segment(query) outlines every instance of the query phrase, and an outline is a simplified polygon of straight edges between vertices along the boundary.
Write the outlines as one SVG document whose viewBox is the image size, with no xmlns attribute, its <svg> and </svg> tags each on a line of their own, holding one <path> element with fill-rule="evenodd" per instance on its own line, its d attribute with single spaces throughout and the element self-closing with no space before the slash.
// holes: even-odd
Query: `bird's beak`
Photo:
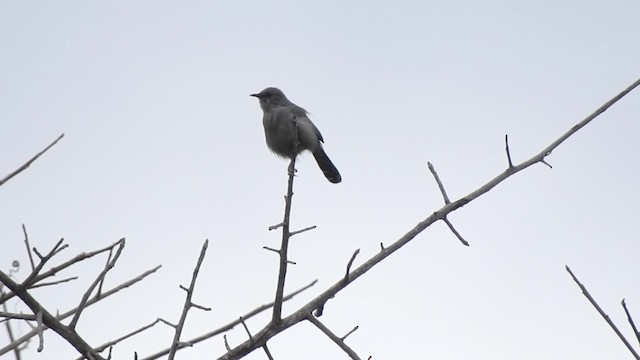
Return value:
<svg viewBox="0 0 640 360">
<path fill-rule="evenodd" d="M 259 95 L 257 94 L 250 94 L 250 96 L 259 98 Z"/>
</svg>

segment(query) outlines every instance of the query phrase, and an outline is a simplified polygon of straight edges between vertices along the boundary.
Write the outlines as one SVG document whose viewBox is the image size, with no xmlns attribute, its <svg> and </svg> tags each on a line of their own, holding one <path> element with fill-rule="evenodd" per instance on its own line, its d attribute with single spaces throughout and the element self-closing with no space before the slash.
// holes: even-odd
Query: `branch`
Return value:
<svg viewBox="0 0 640 360">
<path fill-rule="evenodd" d="M 321 322 L 311 314 L 306 318 L 312 323 L 326 335 L 344 351 L 349 355 L 349 357 L 355 360 L 361 360 L 359 356 L 348 346 L 346 344 L 343 340 L 337 336 L 330 330 Z"/>
<path fill-rule="evenodd" d="M 108 262 L 103 270 L 86 291 L 81 300 L 76 312 L 69 325 L 69 329 L 75 329 L 81 315 L 91 294 L 95 288 L 104 278 L 108 272 L 110 270 L 114 267 L 116 262 L 120 256 L 124 248 L 125 244 L 125 239 L 123 238 L 119 240 L 119 246 L 113 259 L 109 262 Z"/>
<path fill-rule="evenodd" d="M 445 217 L 442 219 L 453 233 L 459 240 L 463 245 L 468 246 L 469 246 L 469 244 L 459 233 L 454 227 L 449 220 Z"/>
<path fill-rule="evenodd" d="M 12 318 L 18 318 L 18 317 L 14 315 L 23 315 L 21 314 L 15 314 L 7 313 L 7 304 L 3 302 L 2 306 L 4 311 L 2 315 L 1 313 L 0 316 L 7 317 L 5 324 L 5 325 L 10 342 L 11 342 L 15 341 L 14 336 L 9 317 Z M 21 360 L 21 350 L 17 347 L 14 348 L 14 353 L 16 360 Z M 32 314 L 31 316 L 35 318 Z"/>
<path fill-rule="evenodd" d="M 285 204 L 285 211 L 282 226 L 282 236 L 281 247 L 278 252 L 280 260 L 277 286 L 272 317 L 272 323 L 278 323 L 281 319 L 283 298 L 288 262 L 287 257 L 289 240 L 291 235 L 289 230 L 290 224 L 290 216 L 293 192 L 293 183 L 295 175 L 295 156 L 291 161 L 288 170 L 289 175 L 286 199 Z M 296 130 L 293 134 L 297 134 Z"/>
<path fill-rule="evenodd" d="M 84 356 L 90 356 L 95 360 L 104 360 L 101 356 L 93 350 L 93 348 L 71 328 L 64 325 L 58 320 L 41 305 L 23 288 L 9 277 L 4 272 L 0 271 L 0 281 L 16 294 L 38 317 L 42 316 L 42 323 L 56 332 L 75 348 L 78 352 Z M 39 322 L 37 329 L 40 336 L 43 328 Z M 40 344 L 42 347 L 42 337 Z"/>
<path fill-rule="evenodd" d="M 433 165 L 429 162 L 427 163 L 428 167 L 434 178 L 439 188 L 444 200 L 445 204 L 449 204 L 451 202 L 447 194 L 443 184 L 440 179 Z"/>
<path fill-rule="evenodd" d="M 543 163 L 546 156 L 571 136 L 613 105 L 640 84 L 640 78 L 632 84 L 562 135 L 539 153 L 524 162 L 507 169 L 477 189 L 457 200 L 442 207 L 434 212 L 399 239 L 379 252 L 349 274 L 349 282 L 340 280 L 301 308 L 278 323 L 271 323 L 254 335 L 253 340 L 244 342 L 219 358 L 219 360 L 228 359 L 239 359 L 262 345 L 269 339 L 297 323 L 306 319 L 311 312 L 320 307 L 345 287 L 354 281 L 380 262 L 413 239 L 424 230 L 438 220 L 443 220 L 446 216 L 486 193 L 511 176 L 537 163 Z"/>
<path fill-rule="evenodd" d="M 252 335 L 245 322 L 243 318 L 241 317 L 240 316 L 240 321 L 249 337 L 249 339 L 252 339 Z M 272 355 L 269 350 L 266 343 L 263 345 L 263 349 L 269 360 L 274 360 Z"/>
<path fill-rule="evenodd" d="M 0 180 L 0 187 L 9 180 L 21 172 L 25 170 L 35 161 L 64 137 L 64 133 L 61 135 L 45 148 L 16 170 L 8 175 L 4 178 Z"/>
<path fill-rule="evenodd" d="M 188 289 L 183 288 L 187 293 L 179 322 L 176 326 L 173 340 L 171 345 L 168 359 L 173 360 L 178 347 L 180 343 L 179 339 L 186 320 L 187 314 L 191 307 L 196 307 L 208 311 L 212 309 L 208 308 L 204 308 L 200 306 L 196 306 L 191 300 L 195 287 L 197 277 L 208 247 L 208 240 L 205 241 L 202 247 L 200 255 L 193 273 L 190 285 Z"/>
<path fill-rule="evenodd" d="M 624 298 L 621 303 L 621 304 L 623 307 L 628 320 L 639 343 L 640 343 L 640 333 L 637 328 L 627 308 L 626 303 Z"/>
<path fill-rule="evenodd" d="M 158 270 L 162 266 L 157 266 L 128 281 L 123 283 L 104 293 L 99 297 L 94 297 L 86 303 L 85 308 L 105 299 L 114 294 L 137 283 Z M 37 329 L 34 329 L 4 347 L 0 349 L 0 356 L 10 351 L 19 345 L 27 341 L 32 337 L 37 335 Z M 61 321 L 74 314 L 78 309 L 77 307 L 55 317 L 57 320 Z"/>
<path fill-rule="evenodd" d="M 112 347 L 118 343 L 136 335 L 154 326 L 162 321 L 159 317 L 158 319 L 133 331 L 114 340 L 112 340 L 97 347 L 95 347 L 96 352 L 101 352 L 108 348 Z M 85 357 L 80 357 L 76 360 L 83 360 Z"/>
<path fill-rule="evenodd" d="M 513 167 L 510 151 L 508 140 L 508 135 L 505 135 L 505 149 L 508 161 L 508 165 L 510 169 L 511 168 Z"/>
<path fill-rule="evenodd" d="M 598 312 L 605 320 L 618 336 L 628 349 L 633 355 L 636 359 L 640 359 L 640 357 L 632 347 L 613 322 L 605 312 L 601 308 L 593 298 L 590 294 L 586 288 L 576 277 L 568 266 L 564 266 L 569 273 L 573 279 L 576 284 L 580 287 L 582 291 L 585 296 Z"/>
<path fill-rule="evenodd" d="M 35 266 L 29 243 L 28 235 L 24 224 L 22 224 L 22 227 L 24 235 L 24 240 L 31 266 L 32 271 L 35 270 Z"/>
<path fill-rule="evenodd" d="M 27 278 L 32 277 L 28 288 L 34 288 L 33 284 L 35 284 L 42 280 L 55 275 L 62 270 L 75 264 L 82 261 L 104 252 L 110 251 L 116 246 L 120 243 L 120 240 L 106 247 L 87 253 L 82 253 L 60 265 L 53 267 L 47 271 L 39 275 L 35 271 Z M 14 292 L 8 292 L 4 294 L 0 294 L 0 303 L 1 303 L 15 296 Z M 63 240 L 62 238 L 60 242 Z M 39 271 L 42 267 L 37 271 Z"/>
<path fill-rule="evenodd" d="M 349 281 L 349 276 L 350 270 L 352 266 L 355 259 L 359 253 L 360 251 L 360 249 L 356 249 L 352 255 L 347 265 L 345 276 L 345 281 Z"/>
<path fill-rule="evenodd" d="M 241 323 L 241 319 L 246 320 L 274 306 L 274 302 L 263 305 L 243 315 L 239 318 L 219 328 L 194 338 L 187 341 L 187 343 L 192 345 L 210 338 L 232 329 L 236 326 Z M 314 280 L 313 282 L 283 297 L 283 302 L 291 299 L 295 296 L 315 285 L 318 280 Z M 160 358 L 168 354 L 171 349 L 168 348 L 139 360 L 152 360 Z M 185 345 L 180 345 L 177 350 L 179 350 L 187 346 Z"/>
</svg>

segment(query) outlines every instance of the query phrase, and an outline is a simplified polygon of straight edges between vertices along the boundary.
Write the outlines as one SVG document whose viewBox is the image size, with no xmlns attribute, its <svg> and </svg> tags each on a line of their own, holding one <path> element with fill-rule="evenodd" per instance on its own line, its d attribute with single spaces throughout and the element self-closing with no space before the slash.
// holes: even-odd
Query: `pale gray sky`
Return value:
<svg viewBox="0 0 640 360">
<path fill-rule="evenodd" d="M 291 100 L 307 109 L 325 137 L 325 148 L 344 177 L 340 185 L 327 183 L 310 155 L 299 161 L 292 220 L 294 229 L 317 224 L 318 229 L 293 239 L 288 285 L 290 291 L 318 278 L 316 287 L 284 307 L 290 313 L 341 277 L 354 249 L 362 249 L 356 264 L 378 252 L 380 242 L 390 243 L 442 205 L 440 193 L 427 169 L 427 160 L 433 162 L 453 199 L 479 187 L 506 167 L 503 137 L 508 132 L 515 163 L 533 155 L 640 76 L 639 2 L 635 1 L 542 1 L 533 2 L 489 1 L 224 2 L 115 1 L 105 2 L 65 1 L 0 2 L 0 176 L 11 172 L 64 131 L 66 138 L 28 170 L 0 188 L 0 267 L 6 271 L 15 258 L 22 263 L 19 280 L 28 274 L 20 224 L 26 223 L 33 244 L 43 251 L 63 236 L 70 245 L 60 259 L 127 238 L 125 253 L 107 281 L 111 286 L 160 263 L 164 268 L 143 283 L 86 311 L 78 327 L 89 343 L 98 345 L 159 317 L 177 322 L 184 295 L 177 285 L 188 283 L 203 240 L 211 240 L 194 301 L 213 308 L 209 313 L 190 312 L 184 339 L 204 333 L 274 298 L 277 259 L 262 246 L 276 247 L 281 235 L 266 229 L 281 220 L 287 163 L 270 154 L 265 145 L 259 104 L 248 95 L 270 85 L 282 88 Z M 638 219 L 640 196 L 638 164 L 640 96 L 636 91 L 561 146 L 548 159 L 554 170 L 539 165 L 519 174 L 450 217 L 472 246 L 464 248 L 442 224 L 437 224 L 329 302 L 322 320 L 339 335 L 360 326 L 347 343 L 364 358 L 382 359 L 629 359 L 627 350 L 588 303 L 563 268 L 568 263 L 612 318 L 631 337 L 619 304 L 623 296 L 640 321 Z M 268 344 L 276 359 L 339 359 L 347 356 L 309 323 L 282 333 Z M 65 275 L 81 275 L 79 282 L 33 292 L 49 309 L 71 309 L 105 262 L 99 259 Z M 144 356 L 169 345 L 173 331 L 160 327 L 114 348 L 114 359 L 131 359 L 133 350 Z M 23 359 L 72 359 L 77 355 L 56 333 L 46 333 L 45 353 L 37 354 L 33 342 Z M 220 337 L 179 353 L 179 359 L 215 358 L 225 351 Z M 232 346 L 247 339 L 241 327 L 227 334 Z M 248 322 L 254 333 L 269 319 L 265 315 Z M 246 359 L 263 359 L 265 354 L 256 351 Z M 29 311 L 24 305 L 13 303 L 14 311 Z M 8 341 L 3 327 L 0 343 Z"/>
</svg>

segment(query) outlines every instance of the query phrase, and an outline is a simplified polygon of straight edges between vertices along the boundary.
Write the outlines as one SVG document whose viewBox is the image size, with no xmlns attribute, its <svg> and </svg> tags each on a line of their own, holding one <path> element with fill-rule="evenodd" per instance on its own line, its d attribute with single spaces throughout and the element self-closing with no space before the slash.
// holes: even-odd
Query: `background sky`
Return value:
<svg viewBox="0 0 640 360">
<path fill-rule="evenodd" d="M 353 250 L 361 248 L 358 265 L 442 206 L 441 195 L 425 164 L 433 162 L 452 200 L 466 195 L 505 169 L 504 134 L 509 134 L 514 163 L 528 159 L 640 76 L 639 2 L 635 1 L 358 1 L 287 2 L 277 1 L 0 2 L 0 176 L 10 173 L 64 132 L 64 139 L 33 166 L 0 188 L 0 268 L 8 272 L 14 259 L 21 262 L 20 281 L 29 273 L 21 226 L 26 223 L 32 244 L 44 253 L 62 236 L 69 245 L 57 262 L 127 237 L 126 250 L 105 284 L 112 287 L 156 265 L 164 267 L 142 283 L 87 310 L 79 322 L 79 333 L 96 346 L 161 317 L 177 322 L 185 295 L 177 285 L 187 285 L 204 239 L 211 240 L 193 300 L 214 310 L 190 312 L 183 340 L 211 330 L 274 298 L 278 258 L 261 247 L 277 247 L 281 234 L 266 229 L 282 219 L 287 164 L 266 150 L 258 101 L 248 95 L 269 86 L 280 86 L 292 101 L 306 108 L 325 137 L 325 149 L 343 175 L 342 184 L 328 183 L 309 154 L 298 163 L 291 227 L 318 225 L 318 229 L 293 238 L 287 290 L 294 290 L 318 278 L 319 284 L 283 307 L 287 315 L 342 277 Z M 327 303 L 322 321 L 338 335 L 360 326 L 346 341 L 364 359 L 625 359 L 631 355 L 580 292 L 564 269 L 567 263 L 635 345 L 620 304 L 622 297 L 640 322 L 638 215 L 640 211 L 639 133 L 640 95 L 636 90 L 549 155 L 552 170 L 540 164 L 518 174 L 449 217 L 471 246 L 464 248 L 443 224 L 437 223 Z M 340 359 L 348 356 L 312 325 L 303 322 L 268 342 L 276 359 Z M 79 281 L 32 292 L 51 311 L 73 308 L 106 261 L 98 258 L 59 276 L 80 275 Z M 144 356 L 168 347 L 174 334 L 169 327 L 159 326 L 114 348 L 114 359 L 133 359 L 133 350 Z M 44 353 L 38 354 L 34 340 L 22 359 L 73 359 L 78 354 L 56 334 L 47 332 Z M 225 352 L 221 336 L 178 353 L 180 359 L 216 358 Z M 232 347 L 247 339 L 241 326 L 227 333 Z M 270 319 L 268 315 L 247 322 L 255 333 Z M 11 301 L 9 310 L 28 312 L 26 305 Z M 265 359 L 260 350 L 246 359 Z M 30 329 L 24 323 L 15 329 L 22 334 Z M 0 345 L 9 341 L 2 327 Z"/>
</svg>

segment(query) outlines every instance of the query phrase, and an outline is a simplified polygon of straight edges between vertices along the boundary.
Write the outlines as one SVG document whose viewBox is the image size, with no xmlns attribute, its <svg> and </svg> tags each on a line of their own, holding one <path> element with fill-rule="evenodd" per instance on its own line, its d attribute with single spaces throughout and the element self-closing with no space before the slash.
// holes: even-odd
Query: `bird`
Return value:
<svg viewBox="0 0 640 360">
<path fill-rule="evenodd" d="M 301 153 L 306 150 L 310 151 L 327 179 L 332 183 L 340 183 L 342 179 L 338 170 L 324 151 L 322 144 L 324 140 L 319 130 L 309 118 L 306 110 L 290 101 L 285 95 L 283 91 L 275 87 L 268 87 L 258 93 L 249 95 L 259 99 L 260 105 L 263 112 L 263 123 L 267 146 L 272 152 L 281 157 L 293 160 Z"/>
</svg>

